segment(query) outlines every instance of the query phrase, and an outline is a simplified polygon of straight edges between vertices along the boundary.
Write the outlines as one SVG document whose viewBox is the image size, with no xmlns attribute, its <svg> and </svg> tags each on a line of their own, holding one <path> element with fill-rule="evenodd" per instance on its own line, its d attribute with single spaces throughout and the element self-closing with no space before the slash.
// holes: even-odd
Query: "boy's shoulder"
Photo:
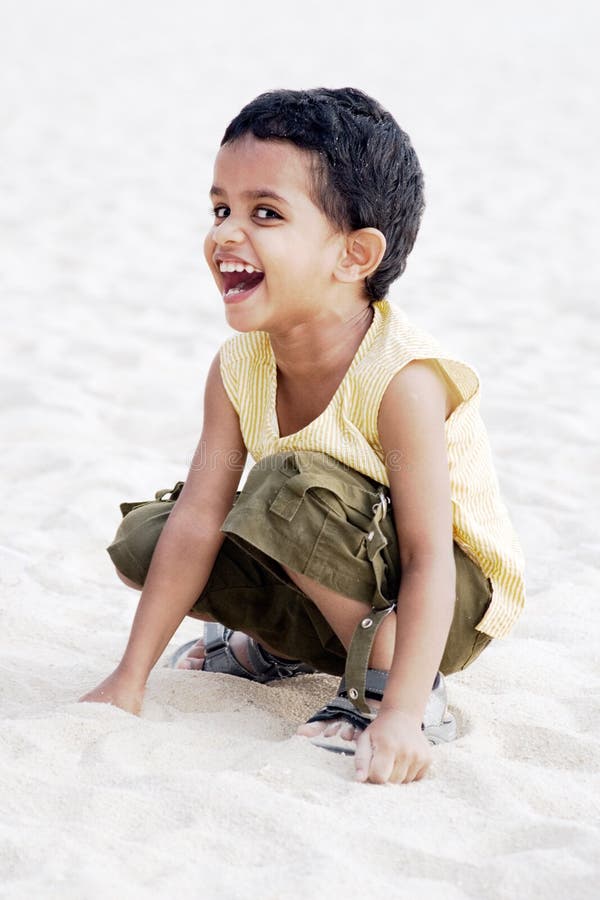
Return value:
<svg viewBox="0 0 600 900">
<path fill-rule="evenodd" d="M 358 368 L 366 373 L 377 371 L 377 377 L 387 384 L 392 377 L 409 363 L 418 360 L 435 360 L 440 366 L 444 373 L 458 389 L 463 400 L 474 399 L 479 392 L 479 376 L 473 366 L 465 362 L 447 349 L 430 333 L 410 320 L 403 310 L 386 300 L 374 304 L 377 317 L 377 326 L 373 341 Z"/>
<path fill-rule="evenodd" d="M 441 346 L 434 336 L 411 321 L 403 310 L 386 300 L 373 303 L 374 312 L 373 333 L 363 360 L 368 365 L 376 360 L 379 366 L 391 365 L 399 367 L 414 359 L 425 358 L 434 358 L 444 355 Z"/>
</svg>

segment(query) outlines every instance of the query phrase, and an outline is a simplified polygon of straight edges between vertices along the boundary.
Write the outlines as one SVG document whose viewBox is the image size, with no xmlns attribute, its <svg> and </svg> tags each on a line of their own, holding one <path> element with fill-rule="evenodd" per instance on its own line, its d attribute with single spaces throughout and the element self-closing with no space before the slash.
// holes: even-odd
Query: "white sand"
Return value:
<svg viewBox="0 0 600 900">
<path fill-rule="evenodd" d="M 599 895 L 599 556 L 598 285 L 598 15 L 588 3 L 526 3 L 479 4 L 329 3 L 228 3 L 203 11 L 201 2 L 5 2 L 0 30 L 2 79 L 0 188 L 4 517 L 1 553 L 0 895 L 9 898 L 375 898 L 591 898 Z M 293 735 L 296 723 L 328 697 L 334 681 L 322 676 L 271 686 L 157 668 L 151 678 L 143 718 L 74 701 L 109 672 L 120 657 L 137 598 L 116 581 L 103 548 L 113 535 L 121 499 L 142 499 L 184 476 L 200 429 L 202 385 L 209 362 L 226 334 L 221 305 L 200 257 L 212 156 L 224 126 L 246 100 L 267 87 L 357 84 L 382 99 L 411 133 L 427 173 L 429 205 L 417 250 L 392 296 L 419 322 L 472 362 L 484 378 L 483 406 L 503 490 L 528 558 L 529 607 L 511 638 L 494 644 L 473 668 L 448 683 L 461 737 L 454 745 L 438 749 L 430 777 L 409 787 L 354 784 L 351 761 L 315 750 Z M 186 622 L 171 646 L 198 631 Z"/>
</svg>

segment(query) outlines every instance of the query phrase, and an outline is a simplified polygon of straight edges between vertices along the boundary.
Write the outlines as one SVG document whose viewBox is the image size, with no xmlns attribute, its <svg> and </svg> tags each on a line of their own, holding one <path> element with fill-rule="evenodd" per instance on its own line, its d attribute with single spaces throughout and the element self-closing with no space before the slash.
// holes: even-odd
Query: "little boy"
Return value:
<svg viewBox="0 0 600 900">
<path fill-rule="evenodd" d="M 522 556 L 500 495 L 478 406 L 479 380 L 471 367 L 442 353 L 432 338 L 414 326 L 385 299 L 391 282 L 401 275 L 417 234 L 424 205 L 422 172 L 407 135 L 377 102 L 355 89 L 268 92 L 250 103 L 228 126 L 217 157 L 211 194 L 214 220 L 205 242 L 205 255 L 223 301 L 227 321 L 239 334 L 226 342 L 214 359 L 207 379 L 203 432 L 185 483 L 145 504 L 123 504 L 124 518 L 109 552 L 123 581 L 143 590 L 123 658 L 113 673 L 82 700 L 111 703 L 138 714 L 147 678 L 186 613 L 207 622 L 203 638 L 177 651 L 174 666 L 224 672 L 263 682 L 317 670 L 343 676 L 337 696 L 298 730 L 317 744 L 354 750 L 357 780 L 409 782 L 423 777 L 431 761 L 430 744 L 454 738 L 456 725 L 447 708 L 443 675 L 467 667 L 494 637 L 506 636 L 523 606 Z M 256 462 L 241 492 L 236 494 L 248 450 Z"/>
</svg>

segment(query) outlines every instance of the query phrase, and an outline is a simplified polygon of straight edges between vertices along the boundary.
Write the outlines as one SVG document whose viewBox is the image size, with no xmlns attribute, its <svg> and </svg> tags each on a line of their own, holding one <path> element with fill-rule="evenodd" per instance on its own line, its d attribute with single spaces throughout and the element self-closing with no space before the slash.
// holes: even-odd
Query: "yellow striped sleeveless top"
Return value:
<svg viewBox="0 0 600 900">
<path fill-rule="evenodd" d="M 479 379 L 474 369 L 464 363 L 446 356 L 431 336 L 409 322 L 405 314 L 385 300 L 373 304 L 374 318 L 347 372 L 327 408 L 302 430 L 280 438 L 276 410 L 277 368 L 269 337 L 265 332 L 242 333 L 231 338 L 220 349 L 220 368 L 224 387 L 239 417 L 243 441 L 256 462 L 268 455 L 289 450 L 308 450 L 324 452 L 382 484 L 389 485 L 377 428 L 378 411 L 386 388 L 396 373 L 413 359 L 436 359 L 460 393 L 462 401 L 445 422 L 453 513 L 454 539 L 479 566 L 492 583 L 493 595 L 491 604 L 477 629 L 493 637 L 506 637 L 524 606 L 523 560 L 519 543 L 500 495 L 485 427 L 479 413 Z"/>
</svg>

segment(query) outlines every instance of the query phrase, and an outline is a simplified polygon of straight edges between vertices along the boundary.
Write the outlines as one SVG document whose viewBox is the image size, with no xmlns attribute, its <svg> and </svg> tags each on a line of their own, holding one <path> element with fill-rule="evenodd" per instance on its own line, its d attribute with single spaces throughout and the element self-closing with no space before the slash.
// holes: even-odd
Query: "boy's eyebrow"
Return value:
<svg viewBox="0 0 600 900">
<path fill-rule="evenodd" d="M 289 205 L 288 201 L 283 197 L 272 190 L 268 188 L 261 188 L 259 189 L 242 192 L 242 196 L 251 199 L 271 199 L 284 204 Z M 217 185 L 213 185 L 210 190 L 210 196 L 221 197 L 226 195 L 226 191 Z"/>
</svg>

